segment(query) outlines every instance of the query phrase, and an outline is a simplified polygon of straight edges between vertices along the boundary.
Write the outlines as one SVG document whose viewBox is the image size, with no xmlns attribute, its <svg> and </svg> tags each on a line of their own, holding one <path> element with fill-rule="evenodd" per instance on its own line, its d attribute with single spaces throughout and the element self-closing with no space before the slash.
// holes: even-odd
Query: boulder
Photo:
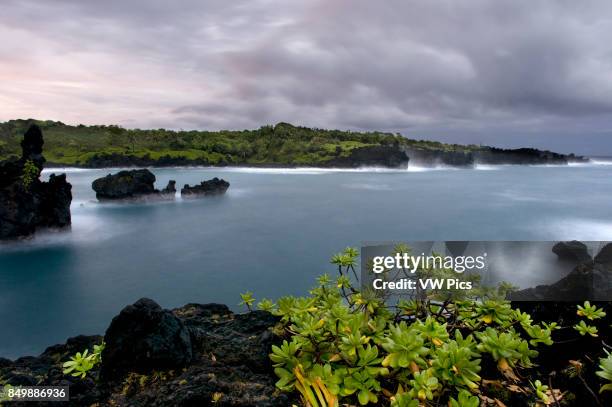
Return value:
<svg viewBox="0 0 612 407">
<path fill-rule="evenodd" d="M 143 373 L 155 369 L 165 369 L 178 368 L 186 365 L 192 360 L 192 346 L 189 332 L 180 319 L 171 312 L 163 309 L 151 299 L 143 298 L 135 303 L 124 308 L 112 321 L 105 334 L 106 346 L 102 355 L 101 377 L 107 380 L 117 378 L 128 372 L 139 372 Z"/>
<path fill-rule="evenodd" d="M 102 364 L 97 365 L 83 378 L 62 374 L 62 364 L 78 351 L 90 350 L 104 338 L 97 336 L 81 336 L 69 339 L 67 343 L 50 347 L 38 357 L 23 357 L 14 361 L 0 358 L 0 376 L 12 385 L 70 386 L 70 406 L 206 406 L 210 405 L 231 406 L 285 407 L 298 404 L 297 393 L 280 393 L 275 385 L 277 379 L 269 355 L 272 345 L 283 341 L 272 332 L 280 318 L 263 311 L 235 315 L 223 304 L 189 304 L 173 310 L 171 316 L 150 300 L 142 300 L 122 312 L 120 322 L 114 322 L 106 337 L 107 347 L 102 356 Z M 129 363 L 141 364 L 142 358 L 135 358 L 131 352 L 165 356 L 167 350 L 149 345 L 158 341 L 149 333 L 160 326 L 159 317 L 150 317 L 164 313 L 163 319 L 170 320 L 173 314 L 189 330 L 191 346 L 184 349 L 192 354 L 190 363 L 182 368 L 168 368 L 165 359 L 149 373 L 138 373 Z M 121 346 L 126 353 L 111 355 L 108 351 L 117 347 L 115 338 L 124 337 Z M 166 329 L 168 342 L 175 343 L 180 334 L 172 335 Z M 173 346 L 172 352 L 175 356 L 184 346 Z M 116 370 L 109 369 L 109 364 L 117 367 L 118 362 L 121 366 Z M 220 393 L 223 397 L 216 403 L 212 402 Z M 127 377 L 125 372 L 136 372 Z M 106 369 L 102 378 L 100 369 Z"/>
<path fill-rule="evenodd" d="M 161 191 L 155 189 L 154 185 L 156 178 L 154 174 L 147 169 L 138 169 L 136 170 L 126 170 L 97 179 L 93 181 L 92 188 L 96 193 L 97 199 L 101 201 L 132 200 L 165 199 L 174 199 L 175 187 L 175 181 L 170 181 L 167 187 Z"/>
<path fill-rule="evenodd" d="M 0 239 L 10 239 L 32 235 L 38 228 L 64 228 L 70 226 L 71 222 L 70 206 L 72 199 L 71 184 L 67 182 L 65 174 L 58 175 L 52 174 L 48 182 L 40 182 L 40 176 L 45 160 L 42 154 L 42 147 L 44 143 L 41 129 L 36 125 L 32 125 L 26 132 L 21 143 L 22 149 L 22 158 L 0 162 Z"/>
<path fill-rule="evenodd" d="M 580 263 L 591 260 L 591 256 L 588 252 L 587 246 L 583 243 L 575 240 L 568 242 L 559 242 L 554 245 L 552 251 L 558 256 L 559 260 L 563 261 L 567 261 L 576 263 Z"/>
<path fill-rule="evenodd" d="M 181 189 L 181 196 L 185 198 L 192 198 L 204 196 L 224 194 L 230 185 L 227 181 L 216 177 L 210 180 L 202 181 L 199 185 L 195 185 L 192 187 L 187 184 Z"/>
</svg>

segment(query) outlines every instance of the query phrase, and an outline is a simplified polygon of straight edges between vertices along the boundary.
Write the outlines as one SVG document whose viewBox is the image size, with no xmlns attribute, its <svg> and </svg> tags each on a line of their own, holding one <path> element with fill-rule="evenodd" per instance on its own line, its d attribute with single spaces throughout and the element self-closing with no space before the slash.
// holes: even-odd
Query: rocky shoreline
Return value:
<svg viewBox="0 0 612 407">
<path fill-rule="evenodd" d="M 210 405 L 227 406 L 252 406 L 285 407 L 292 404 L 291 395 L 278 391 L 275 386 L 276 379 L 268 356 L 271 346 L 279 340 L 272 332 L 279 319 L 268 312 L 256 311 L 245 314 L 234 314 L 223 304 L 190 304 L 171 310 L 164 310 L 152 300 L 144 298 L 126 307 L 112 321 L 104 336 L 79 336 L 68 339 L 66 343 L 49 347 L 39 357 L 23 357 L 13 361 L 0 358 L 0 379 L 14 386 L 53 385 L 70 387 L 70 405 L 87 406 L 95 404 L 101 406 L 121 405 L 140 406 L 181 406 Z M 62 373 L 62 364 L 71 356 L 100 343 L 103 338 L 107 344 L 102 354 L 102 372 L 96 367 L 84 380 Z"/>
<path fill-rule="evenodd" d="M 182 406 L 285 407 L 300 404 L 297 393 L 282 392 L 275 387 L 276 376 L 269 358 L 272 345 L 282 343 L 282 337 L 278 335 L 280 318 L 264 311 L 254 311 L 243 314 L 235 314 L 222 304 L 190 304 L 171 310 L 163 309 L 151 299 L 143 298 L 126 307 L 113 319 L 104 335 L 79 336 L 68 339 L 65 344 L 50 346 L 38 357 L 29 356 L 11 360 L 0 358 L 0 384 L 9 383 L 13 386 L 69 386 L 70 406 Z M 563 370 L 569 361 L 584 358 L 585 349 L 592 349 L 593 343 L 590 337 L 583 337 L 577 341 L 570 330 L 563 330 L 558 336 L 558 342 L 554 347 L 540 349 L 539 362 L 543 373 Z M 535 321 L 556 321 L 570 327 L 576 320 L 576 302 L 519 302 L 512 304 L 531 314 Z M 102 356 L 102 364 L 91 369 L 85 378 L 79 378 L 63 373 L 63 363 L 76 353 L 100 344 L 104 340 L 106 344 Z M 555 377 L 555 384 L 572 392 L 574 402 L 592 401 L 592 397 L 581 382 L 559 375 Z M 612 327 L 600 331 L 602 338 L 609 338 Z M 609 302 L 597 304 L 612 315 Z M 597 378 L 590 371 L 587 381 L 598 383 Z M 31 402 L 12 402 L 16 406 L 29 406 Z M 57 403 L 49 402 L 36 405 L 52 406 Z M 603 322 L 609 326 L 610 316 Z M 571 400 L 563 406 L 575 405 Z"/>
<path fill-rule="evenodd" d="M 327 161 L 320 161 L 309 163 L 292 164 L 273 162 L 228 162 L 212 163 L 205 160 L 192 160 L 182 157 L 163 156 L 156 159 L 146 156 L 137 156 L 125 154 L 94 155 L 86 164 L 72 165 L 68 167 L 97 169 L 106 168 L 157 167 L 161 168 L 174 167 L 195 167 L 199 166 L 216 167 L 288 168 L 334 168 L 347 169 L 363 167 L 402 168 L 412 165 L 427 167 L 445 166 L 463 168 L 474 168 L 479 165 L 567 165 L 573 163 L 586 163 L 591 162 L 588 158 L 571 154 L 568 155 L 528 148 L 516 149 L 502 149 L 487 147 L 474 151 L 452 151 L 425 149 L 397 146 L 372 146 L 354 149 L 348 157 L 337 157 Z M 63 168 L 67 165 L 49 162 L 48 167 Z"/>
</svg>

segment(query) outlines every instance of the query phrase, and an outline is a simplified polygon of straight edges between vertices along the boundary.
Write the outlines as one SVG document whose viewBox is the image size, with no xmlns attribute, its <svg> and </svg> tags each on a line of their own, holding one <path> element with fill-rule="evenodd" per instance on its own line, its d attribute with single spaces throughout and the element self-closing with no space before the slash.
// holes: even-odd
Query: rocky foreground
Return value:
<svg viewBox="0 0 612 407">
<path fill-rule="evenodd" d="M 102 341 L 102 336 L 81 336 L 69 339 L 65 344 L 50 347 L 38 357 L 25 357 L 12 361 L 0 358 L 0 378 L 14 386 L 25 385 L 53 385 L 70 386 L 71 406 L 125 406 L 274 406 L 285 407 L 293 404 L 290 396 L 277 390 L 274 385 L 276 380 L 268 356 L 272 344 L 277 340 L 272 331 L 278 319 L 267 312 L 257 311 L 246 314 L 234 314 L 226 306 L 217 304 L 189 304 L 171 311 L 163 309 L 152 300 L 142 299 L 124 309 L 112 321 L 105 335 L 106 347 L 102 355 L 102 370 L 93 370 L 85 380 L 62 374 L 62 365 L 69 357 Z"/>
<path fill-rule="evenodd" d="M 39 178 L 44 166 L 45 159 L 42 153 L 44 143 L 41 129 L 36 125 L 32 125 L 25 134 L 21 143 L 22 153 L 20 158 L 0 162 L 0 240 L 29 236 L 42 228 L 65 228 L 70 226 L 71 222 L 70 206 L 72 199 L 71 184 L 67 182 L 65 174 L 58 175 L 52 174 L 47 182 L 42 182 Z"/>
</svg>

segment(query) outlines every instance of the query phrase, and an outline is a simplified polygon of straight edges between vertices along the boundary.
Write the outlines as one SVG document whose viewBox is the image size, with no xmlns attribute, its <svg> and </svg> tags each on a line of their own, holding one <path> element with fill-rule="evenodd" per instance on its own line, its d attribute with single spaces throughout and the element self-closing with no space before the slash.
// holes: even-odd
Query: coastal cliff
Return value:
<svg viewBox="0 0 612 407">
<path fill-rule="evenodd" d="M 430 141 L 409 139 L 398 134 L 379 132 L 362 132 L 331 130 L 303 127 L 282 123 L 253 130 L 231 131 L 189 131 L 125 129 L 117 126 L 72 126 L 59 122 L 30 120 L 0 122 L 0 158 L 6 158 L 17 153 L 19 134 L 32 123 L 41 126 L 46 134 L 49 165 L 97 168 L 116 167 L 222 166 L 277 167 L 335 167 L 340 168 L 375 167 L 404 168 L 409 165 L 432 166 L 473 167 L 478 164 L 491 164 L 540 165 L 547 164 L 562 165 L 574 162 L 588 162 L 587 158 L 527 148 L 517 149 L 505 149 L 483 146 L 447 144 Z"/>
</svg>

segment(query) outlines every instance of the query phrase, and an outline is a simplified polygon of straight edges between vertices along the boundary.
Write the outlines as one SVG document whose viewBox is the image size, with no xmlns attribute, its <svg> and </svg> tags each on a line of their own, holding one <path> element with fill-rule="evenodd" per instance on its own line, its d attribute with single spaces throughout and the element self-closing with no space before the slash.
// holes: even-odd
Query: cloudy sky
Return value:
<svg viewBox="0 0 612 407">
<path fill-rule="evenodd" d="M 433 1 L 233 0 L 206 1 L 124 0 L 1 0 L 0 11 L 0 120 L 30 117 L 78 124 L 119 124 L 129 128 L 222 129 L 253 128 L 282 121 L 314 127 L 393 131 L 412 137 L 436 139 L 449 142 L 542 147 L 567 152 L 612 155 L 612 1 L 461 0 Z"/>
</svg>

